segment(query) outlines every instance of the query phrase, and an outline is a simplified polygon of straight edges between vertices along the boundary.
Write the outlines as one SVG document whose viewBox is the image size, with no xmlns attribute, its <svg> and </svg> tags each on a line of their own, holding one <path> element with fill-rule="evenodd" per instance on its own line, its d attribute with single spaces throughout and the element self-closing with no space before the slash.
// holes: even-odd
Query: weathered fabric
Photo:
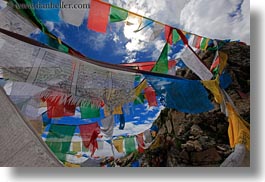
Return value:
<svg viewBox="0 0 265 182">
<path fill-rule="evenodd" d="M 123 130 L 125 126 L 125 118 L 124 113 L 120 114 L 118 116 L 120 124 L 119 127 L 120 130 Z"/>
<path fill-rule="evenodd" d="M 167 25 L 165 25 L 165 40 L 166 40 L 168 44 L 172 45 L 173 41 L 173 28 Z"/>
<path fill-rule="evenodd" d="M 90 5 L 90 9 L 88 19 L 88 23 L 87 25 L 88 29 L 98 32 L 102 33 L 106 33 L 109 19 L 110 5 L 108 4 L 106 4 L 97 0 L 91 0 Z"/>
<path fill-rule="evenodd" d="M 66 116 L 71 116 L 75 115 L 75 113 L 76 105 L 71 103 L 72 102 L 68 99 L 67 98 L 66 102 L 60 102 L 62 97 L 58 96 L 57 97 L 45 99 L 47 103 L 47 113 L 49 118 L 56 118 Z"/>
<path fill-rule="evenodd" d="M 79 4 L 86 5 L 81 8 L 71 8 L 65 7 L 67 8 L 61 8 L 60 11 L 60 16 L 64 22 L 65 22 L 72 25 L 76 26 L 80 26 L 84 20 L 86 11 L 89 9 L 89 0 L 61 0 L 62 5 L 63 4 L 66 4 L 71 6 Z"/>
<path fill-rule="evenodd" d="M 3 78 L 26 83 L 43 88 L 46 90 L 41 92 L 40 97 L 47 98 L 61 96 L 61 102 L 65 102 L 70 96 L 71 103 L 78 105 L 84 101 L 100 107 L 103 101 L 106 107 L 114 107 L 114 108 L 134 100 L 134 95 L 133 91 L 135 74 L 97 66 L 93 64 L 83 61 L 69 55 L 31 45 L 5 35 L 1 33 L 0 36 L 0 42 L 2 42 L 0 48 L 0 66 L 3 67 Z"/>
<path fill-rule="evenodd" d="M 94 123 L 86 125 L 81 125 L 79 126 L 80 130 L 80 134 L 83 142 L 84 147 L 85 147 L 91 151 L 91 155 L 92 157 L 94 153 L 98 147 L 97 140 L 96 140 L 100 132 L 100 128 L 97 122 L 95 123 Z"/>
<path fill-rule="evenodd" d="M 40 19 L 43 22 L 49 21 L 54 22 L 60 22 L 59 13 L 60 9 L 59 4 L 60 6 L 60 0 L 52 0 L 48 1 L 38 0 L 31 0 L 32 5 L 36 6 L 34 7 L 36 8 L 32 10 L 35 11 L 35 14 L 39 20 Z M 50 4 L 57 5 L 53 7 L 50 7 Z"/>
<path fill-rule="evenodd" d="M 153 20 L 143 18 L 141 24 L 138 26 L 137 30 L 133 31 L 136 33 L 144 29 L 151 28 L 151 27 L 154 23 L 154 21 L 151 21 Z"/>
<path fill-rule="evenodd" d="M 134 104 L 136 105 L 139 104 L 143 104 L 145 100 L 144 94 L 143 93 L 139 93 L 141 94 L 134 100 Z"/>
<path fill-rule="evenodd" d="M 193 40 L 191 46 L 192 46 L 198 49 L 205 50 L 207 49 L 209 41 L 211 40 L 209 39 L 201 36 L 195 35 L 193 35 Z"/>
<path fill-rule="evenodd" d="M 130 63 L 120 64 L 123 66 L 131 67 L 131 68 L 147 71 L 151 71 L 154 66 L 156 63 L 155 61 L 152 61 L 148 62 L 138 62 Z M 174 60 L 169 60 L 168 63 L 168 70 L 174 68 L 175 68 L 176 64 L 176 61 Z"/>
<path fill-rule="evenodd" d="M 211 91 L 211 92 L 214 96 L 216 102 L 220 104 L 221 104 L 221 103 L 223 100 L 222 95 L 220 89 L 219 82 L 219 78 L 214 79 L 216 80 L 209 80 L 201 81 L 204 86 L 209 90 Z"/>
<path fill-rule="evenodd" d="M 119 153 L 123 153 L 124 149 L 123 151 L 123 138 L 121 138 L 113 140 L 113 144 L 116 149 Z"/>
<path fill-rule="evenodd" d="M 126 19 L 128 16 L 128 12 L 126 11 L 113 6 L 111 6 L 110 15 L 110 22 L 118 22 L 126 20 Z"/>
<path fill-rule="evenodd" d="M 137 150 L 136 146 L 137 146 L 135 139 L 135 136 L 131 136 L 133 137 L 125 137 L 124 140 L 124 146 L 126 155 L 127 155 Z"/>
<path fill-rule="evenodd" d="M 138 145 L 138 149 L 139 153 L 143 153 L 144 151 L 144 145 L 145 147 L 143 135 L 145 134 L 141 133 L 137 135 L 136 136 L 136 137 Z"/>
<path fill-rule="evenodd" d="M 147 99 L 148 103 L 148 104 L 150 107 L 153 106 L 157 106 L 156 94 L 154 89 L 153 88 L 149 86 L 150 87 L 145 88 L 144 91 L 145 98 Z"/>
<path fill-rule="evenodd" d="M 100 117 L 100 108 L 97 107 L 90 104 L 81 104 L 80 108 L 81 116 L 82 119 L 92 118 L 96 118 Z"/>
<path fill-rule="evenodd" d="M 162 77 L 145 75 L 147 82 L 153 87 L 156 92 L 156 95 L 161 97 L 160 101 L 161 101 L 164 106 L 170 108 L 175 109 L 182 112 L 195 114 L 197 113 L 206 112 L 214 108 L 212 103 L 208 98 L 208 94 L 200 81 L 194 80 L 189 80 L 174 78 L 166 78 Z"/>
<path fill-rule="evenodd" d="M 182 60 L 188 68 L 189 68 L 202 80 L 210 80 L 213 76 L 211 72 L 208 69 L 198 58 L 192 51 L 189 47 L 186 47 L 184 51 L 182 52 L 181 57 Z"/>
<path fill-rule="evenodd" d="M 54 153 L 58 158 L 60 160 L 64 162 L 65 162 L 66 158 L 66 153 L 70 151 L 70 146 L 73 135 L 76 128 L 76 126 L 57 125 L 51 125 L 49 129 L 49 132 L 46 138 L 46 143 L 49 147 Z"/>
<path fill-rule="evenodd" d="M 244 144 L 249 151 L 250 149 L 250 127 L 249 123 L 248 123 L 242 119 L 234 109 L 231 104 L 227 103 L 228 114 L 228 118 L 229 124 L 228 133 L 230 144 L 230 145 L 233 149 L 237 144 Z"/>
<path fill-rule="evenodd" d="M 26 36 L 33 32 L 36 28 L 27 20 L 20 15 L 13 9 L 10 7 L 8 6 L 6 7 L 0 11 L 0 27 L 6 30 Z"/>
<path fill-rule="evenodd" d="M 162 73 L 167 73 L 168 71 L 168 56 L 169 48 L 170 48 L 168 44 L 169 43 L 166 43 L 156 63 L 152 69 L 151 71 L 153 72 Z"/>
<path fill-rule="evenodd" d="M 107 137 L 105 138 L 109 138 L 111 139 L 113 135 L 114 125 L 114 116 L 112 115 L 109 116 L 101 120 L 101 122 L 103 126 L 101 128 L 101 132 Z"/>
<path fill-rule="evenodd" d="M 164 29 L 164 25 L 163 27 L 162 25 L 158 23 L 154 23 L 152 27 L 151 33 L 149 39 L 149 41 L 153 41 L 157 38 L 158 38 L 161 33 L 161 31 L 162 33 Z"/>
</svg>

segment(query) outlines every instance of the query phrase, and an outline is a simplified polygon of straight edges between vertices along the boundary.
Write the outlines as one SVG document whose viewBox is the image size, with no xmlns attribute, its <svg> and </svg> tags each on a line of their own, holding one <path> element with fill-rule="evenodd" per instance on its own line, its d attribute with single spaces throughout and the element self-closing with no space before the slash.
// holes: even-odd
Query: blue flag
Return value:
<svg viewBox="0 0 265 182">
<path fill-rule="evenodd" d="M 43 22 L 47 21 L 56 22 L 60 22 L 59 12 L 60 10 L 60 0 L 48 0 L 50 1 L 44 0 L 32 0 L 32 4 L 35 8 L 34 9 L 36 16 Z"/>
<path fill-rule="evenodd" d="M 208 98 L 208 94 L 206 90 L 203 86 L 200 81 L 196 80 L 190 80 L 174 78 L 168 78 L 155 76 L 145 75 L 147 82 L 155 89 L 157 96 L 160 96 L 162 98 L 164 106 L 170 108 L 175 109 L 182 112 L 195 114 L 199 113 L 206 112 L 213 109 L 214 107 L 210 100 Z"/>
</svg>

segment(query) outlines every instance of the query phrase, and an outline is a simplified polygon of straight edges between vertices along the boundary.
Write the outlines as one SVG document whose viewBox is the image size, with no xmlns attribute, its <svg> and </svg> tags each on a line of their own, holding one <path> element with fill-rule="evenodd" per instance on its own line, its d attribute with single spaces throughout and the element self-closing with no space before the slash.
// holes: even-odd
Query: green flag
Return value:
<svg viewBox="0 0 265 182">
<path fill-rule="evenodd" d="M 81 104 L 80 108 L 81 116 L 82 119 L 92 118 L 96 118 L 100 117 L 100 109 L 97 107 L 90 104 Z"/>
<path fill-rule="evenodd" d="M 131 153 L 137 150 L 136 149 L 135 137 L 127 137 L 125 138 L 124 138 L 126 155 Z"/>
<path fill-rule="evenodd" d="M 161 54 L 160 55 L 158 60 L 152 70 L 152 72 L 163 73 L 167 73 L 168 71 L 168 52 L 169 48 L 168 43 L 166 43 L 163 49 Z"/>
<path fill-rule="evenodd" d="M 173 29 L 173 44 L 174 44 L 180 40 L 181 40 L 181 38 L 176 29 Z"/>
<path fill-rule="evenodd" d="M 145 100 L 144 94 L 140 93 L 140 94 L 134 101 L 135 106 L 136 105 L 139 104 L 143 104 L 144 102 L 144 98 Z"/>
<path fill-rule="evenodd" d="M 61 125 L 53 125 L 53 123 L 50 127 L 49 132 L 48 134 L 45 142 L 54 153 L 60 161 L 65 162 L 66 158 L 66 153 L 69 152 L 71 141 L 75 131 L 76 127 L 77 126 Z"/>
<path fill-rule="evenodd" d="M 124 10 L 117 8 L 113 6 L 111 6 L 110 15 L 110 22 L 118 22 L 126 20 L 126 19 L 128 16 L 128 12 Z"/>
</svg>

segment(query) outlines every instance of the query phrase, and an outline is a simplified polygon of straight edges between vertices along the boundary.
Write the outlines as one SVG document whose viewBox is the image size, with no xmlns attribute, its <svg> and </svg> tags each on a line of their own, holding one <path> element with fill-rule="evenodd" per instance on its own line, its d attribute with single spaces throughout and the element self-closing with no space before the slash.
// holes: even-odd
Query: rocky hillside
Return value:
<svg viewBox="0 0 265 182">
<path fill-rule="evenodd" d="M 154 124 L 159 127 L 156 140 L 149 149 L 146 150 L 143 154 L 133 153 L 126 157 L 121 159 L 117 159 L 116 162 L 119 166 L 131 166 L 131 163 L 136 160 L 140 161 L 141 166 L 148 167 L 167 167 L 202 166 L 219 166 L 229 155 L 232 151 L 229 144 L 229 140 L 227 131 L 228 127 L 227 117 L 221 112 L 219 105 L 216 104 L 214 110 L 210 112 L 195 115 L 182 113 L 172 109 L 164 109 Z M 228 63 L 226 69 L 232 78 L 232 82 L 226 90 L 229 95 L 235 104 L 241 116 L 248 122 L 250 122 L 250 47 L 242 43 L 232 42 L 224 45 L 220 50 L 228 54 Z M 214 55 L 214 53 L 210 51 L 204 53 L 200 53 L 201 57 L 208 66 L 210 65 Z M 195 75 L 191 71 L 186 68 L 179 71 L 176 73 L 189 79 L 197 79 Z M 245 166 L 249 166 L 249 158 L 244 163 Z"/>
</svg>

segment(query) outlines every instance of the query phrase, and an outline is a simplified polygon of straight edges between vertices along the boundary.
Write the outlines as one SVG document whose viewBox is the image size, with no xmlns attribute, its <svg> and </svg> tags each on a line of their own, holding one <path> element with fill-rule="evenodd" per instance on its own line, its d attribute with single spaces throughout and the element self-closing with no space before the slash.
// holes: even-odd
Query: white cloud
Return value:
<svg viewBox="0 0 265 182">
<path fill-rule="evenodd" d="M 126 0 L 109 0 L 108 2 L 110 3 L 147 17 L 172 25 L 176 25 L 176 20 L 180 20 L 180 14 L 181 10 L 184 6 L 186 1 L 179 1 L 163 0 L 165 1 L 157 0 Z M 134 32 L 138 27 L 137 18 L 131 18 L 130 21 L 135 24 L 128 26 L 125 25 L 123 31 L 124 35 L 129 41 L 125 44 L 126 52 L 128 55 L 125 60 L 127 62 L 136 62 L 136 51 L 145 51 L 153 49 L 151 56 L 154 60 L 158 58 L 160 54 L 165 42 L 162 40 L 156 40 L 152 42 L 149 42 L 149 38 L 151 33 L 150 29 L 146 28 L 146 29 L 136 33 Z"/>
<path fill-rule="evenodd" d="M 126 122 L 124 130 L 120 130 L 118 126 L 114 128 L 114 134 L 112 134 L 116 136 L 123 135 L 126 133 L 130 134 L 131 135 L 136 135 L 143 132 L 148 129 L 152 126 L 152 123 L 142 124 L 136 125 L 131 122 Z"/>
<path fill-rule="evenodd" d="M 58 30 L 60 29 L 55 28 L 55 26 L 54 22 L 48 21 L 47 22 L 46 20 L 45 25 L 49 31 L 54 31 L 61 40 L 65 40 L 65 38 L 64 34 L 60 31 Z"/>
<path fill-rule="evenodd" d="M 225 39 L 240 40 L 250 44 L 250 10 L 249 8 L 250 4 L 249 0 L 244 0 L 241 8 L 241 12 L 238 12 L 234 18 L 228 15 L 237 11 L 237 6 L 242 0 L 228 0 L 224 1 L 216 0 L 191 0 L 183 9 L 181 12 L 180 22 L 186 31 L 189 31 L 201 35 L 216 39 Z"/>
<path fill-rule="evenodd" d="M 107 0 L 111 3 L 128 10 L 153 19 L 169 25 L 177 27 L 193 33 L 215 39 L 225 39 L 240 40 L 249 43 L 250 41 L 250 4 L 249 0 L 244 0 L 244 1 L 239 12 L 237 8 L 242 0 L 228 0 L 224 1 L 216 0 L 177 0 L 179 1 L 166 0 L 162 1 L 158 0 Z M 164 44 L 163 40 L 157 40 L 152 42 L 148 42 L 147 39 L 149 32 L 147 30 L 136 33 L 132 32 L 138 27 L 131 25 L 133 26 L 124 26 L 124 36 L 130 41 L 125 45 L 128 56 L 129 63 L 130 62 L 136 61 L 136 56 L 135 51 L 141 51 L 153 48 L 152 58 L 157 59 L 160 54 Z M 233 12 L 235 13 L 235 17 L 228 16 Z"/>
</svg>

